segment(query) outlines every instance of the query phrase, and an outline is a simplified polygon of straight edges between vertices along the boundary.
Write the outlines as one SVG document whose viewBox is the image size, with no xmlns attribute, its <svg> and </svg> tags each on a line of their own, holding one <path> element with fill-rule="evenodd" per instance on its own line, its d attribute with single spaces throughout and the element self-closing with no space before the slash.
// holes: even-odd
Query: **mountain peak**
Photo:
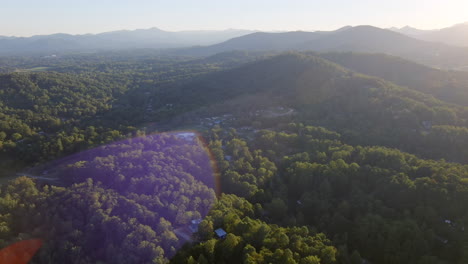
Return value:
<svg viewBox="0 0 468 264">
<path fill-rule="evenodd" d="M 352 26 L 349 25 L 342 27 L 334 31 L 337 32 L 343 31 L 353 28 Z"/>
<path fill-rule="evenodd" d="M 148 29 L 146 29 L 152 31 L 165 32 L 165 31 L 157 27 L 152 27 Z"/>
<path fill-rule="evenodd" d="M 464 27 L 468 26 L 468 21 L 466 22 L 460 23 L 453 26 L 451 27 L 454 28 L 460 27 Z"/>
</svg>

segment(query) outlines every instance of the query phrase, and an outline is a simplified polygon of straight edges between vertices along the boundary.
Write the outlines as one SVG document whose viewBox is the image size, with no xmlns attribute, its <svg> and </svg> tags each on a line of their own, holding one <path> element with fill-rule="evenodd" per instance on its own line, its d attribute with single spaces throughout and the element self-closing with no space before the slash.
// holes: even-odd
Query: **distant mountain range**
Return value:
<svg viewBox="0 0 468 264">
<path fill-rule="evenodd" d="M 156 28 L 151 29 L 125 30 L 109 32 L 97 34 L 73 35 L 65 34 L 41 35 L 29 37 L 10 37 L 0 36 L 0 55 L 38 54 L 42 55 L 54 53 L 79 52 L 89 52 L 105 50 L 139 49 L 144 48 L 152 48 L 156 49 L 171 48 L 177 48 L 201 45 L 209 45 L 221 42 L 226 40 L 255 32 L 256 31 L 231 29 L 222 31 L 188 31 L 172 32 L 166 31 Z"/>
<path fill-rule="evenodd" d="M 468 22 L 455 25 L 454 26 L 436 30 L 422 30 L 418 29 L 408 26 L 401 28 L 391 28 L 390 30 L 397 32 L 419 39 L 428 41 L 444 43 L 449 45 L 462 46 L 468 47 Z"/>
<path fill-rule="evenodd" d="M 231 39 L 225 42 L 205 47 L 198 47 L 177 51 L 182 54 L 199 55 L 204 56 L 234 50 L 263 51 L 285 51 L 289 50 L 302 51 L 317 51 L 321 52 L 338 51 L 347 51 L 373 53 L 383 53 L 401 57 L 434 67 L 452 69 L 468 69 L 468 48 L 451 46 L 445 44 L 432 42 L 424 41 L 393 31 L 370 26 L 359 26 L 355 27 L 346 27 L 333 31 L 301 32 L 269 33 L 259 32 Z"/>
<path fill-rule="evenodd" d="M 406 27 L 399 28 L 395 27 L 389 28 L 389 30 L 403 34 L 410 36 L 417 36 L 425 34 L 436 31 L 437 30 L 423 30 L 419 29 L 409 26 L 404 26 Z"/>
<path fill-rule="evenodd" d="M 0 56 L 11 55 L 28 55 L 32 54 L 43 55 L 105 51 L 141 49 L 162 49 L 162 53 L 169 54 L 197 56 L 208 56 L 224 52 L 237 51 L 296 51 L 341 52 L 346 51 L 370 53 L 382 53 L 397 56 L 436 68 L 447 69 L 468 70 L 468 24 L 462 24 L 449 28 L 431 31 L 418 30 L 410 27 L 386 29 L 369 26 L 344 27 L 334 31 L 324 31 L 306 32 L 302 31 L 286 32 L 259 32 L 244 30 L 206 31 L 192 31 L 170 32 L 154 28 L 129 31 L 125 30 L 96 34 L 78 35 L 58 34 L 25 38 L 21 37 L 0 37 Z M 442 39 L 446 42 L 461 44 L 456 46 L 442 43 Z M 467 47 L 462 47 L 463 40 L 467 42 Z"/>
</svg>

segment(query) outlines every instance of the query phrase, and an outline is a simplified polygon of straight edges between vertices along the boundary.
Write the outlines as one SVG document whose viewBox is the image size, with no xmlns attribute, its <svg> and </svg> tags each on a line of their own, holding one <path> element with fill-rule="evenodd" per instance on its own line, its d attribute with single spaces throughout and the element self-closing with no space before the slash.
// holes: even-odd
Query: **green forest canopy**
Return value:
<svg viewBox="0 0 468 264">
<path fill-rule="evenodd" d="M 136 59 L 107 55 L 96 62 L 85 56 L 55 64 L 51 72 L 31 73 L 5 73 L 0 76 L 0 141 L 2 171 L 9 172 L 41 164 L 29 171 L 43 173 L 46 169 L 61 181 L 60 188 L 22 176 L 0 187 L 0 247 L 29 238 L 42 238 L 46 242 L 32 263 L 164 263 L 170 261 L 174 263 L 363 263 L 466 263 L 468 238 L 464 231 L 468 222 L 467 107 L 457 103 L 467 99 L 456 89 L 446 97 L 460 99 L 449 103 L 421 83 L 406 82 L 404 88 L 388 82 L 400 80 L 376 74 L 379 78 L 363 75 L 313 55 L 292 53 L 255 60 L 257 54 L 242 54 L 240 61 L 232 60 L 238 53 L 198 60 L 168 58 Z M 176 130 L 179 124 L 199 127 L 217 165 L 222 195 L 215 196 L 216 188 L 206 182 L 215 178 L 196 161 L 205 153 L 205 145 L 177 144 L 183 139 L 172 136 L 164 137 L 162 142 L 154 141 L 153 130 Z M 361 55 L 325 55 L 349 68 L 361 69 Z M 197 218 L 203 218 L 190 244 L 179 232 Z M 64 167 L 57 166 L 59 158 L 75 153 L 86 153 L 99 146 L 102 151 L 88 157 L 79 155 Z M 222 228 L 228 232 L 226 239 L 216 239 L 213 230 Z M 19 64 L 38 67 L 27 60 L 10 59 Z M 394 67 L 383 58 L 379 65 Z M 134 136 L 143 140 L 121 141 Z"/>
</svg>

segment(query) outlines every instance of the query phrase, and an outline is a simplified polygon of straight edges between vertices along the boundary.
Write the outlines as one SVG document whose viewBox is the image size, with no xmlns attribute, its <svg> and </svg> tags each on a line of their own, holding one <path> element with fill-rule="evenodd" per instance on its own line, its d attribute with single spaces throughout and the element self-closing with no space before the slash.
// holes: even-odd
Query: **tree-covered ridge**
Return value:
<svg viewBox="0 0 468 264">
<path fill-rule="evenodd" d="M 127 90 L 126 83 L 121 80 L 111 80 L 99 75 L 91 77 L 87 76 L 76 76 L 68 74 L 48 73 L 22 74 L 18 72 L 11 74 L 4 74 L 0 76 L 0 83 L 2 87 L 0 99 L 4 102 L 4 106 L 16 109 L 31 110 L 43 114 L 66 118 L 75 118 L 85 115 L 93 115 L 108 108 L 113 99 Z"/>
<path fill-rule="evenodd" d="M 324 234 L 311 234 L 307 227 L 281 227 L 255 219 L 262 215 L 261 205 L 254 206 L 244 199 L 231 195 L 223 195 L 223 196 L 200 225 L 199 235 L 203 241 L 185 252 L 183 251 L 173 258 L 170 263 L 272 263 L 303 263 L 316 264 L 320 263 L 329 264 L 336 263 L 337 250 L 331 244 Z M 214 230 L 221 227 L 228 232 L 227 238 L 221 240 L 213 237 Z"/>
<path fill-rule="evenodd" d="M 428 67 L 409 61 L 400 58 L 382 54 L 354 53 L 325 53 L 323 54 L 314 54 L 323 58 L 334 62 L 342 66 L 367 75 L 379 77 L 399 85 L 430 94 L 439 99 L 449 102 L 468 106 L 468 73 L 460 71 L 447 71 Z"/>
<path fill-rule="evenodd" d="M 249 153 L 263 153 L 266 160 L 272 160 L 278 170 L 275 177 L 270 183 L 254 196 L 245 193 L 242 189 L 234 188 L 233 182 L 240 186 L 248 185 L 252 180 L 243 170 L 236 170 L 239 176 L 233 177 L 232 165 L 222 172 L 223 191 L 246 197 L 251 201 L 260 203 L 265 211 L 260 217 L 268 222 L 289 226 L 308 226 L 327 234 L 339 250 L 337 257 L 339 263 L 352 263 L 352 253 L 356 250 L 364 258 L 373 263 L 462 263 L 466 238 L 464 231 L 467 224 L 468 166 L 440 161 L 423 160 L 398 150 L 379 147 L 350 146 L 342 143 L 339 134 L 321 128 L 292 124 L 284 124 L 272 130 L 257 131 L 255 138 L 246 142 L 238 138 L 232 139 L 229 135 L 221 139 L 225 145 L 249 146 L 243 155 L 231 163 L 240 168 L 247 168 L 253 165 L 248 160 Z M 227 158 L 234 154 L 227 148 L 218 148 L 213 146 L 215 152 L 221 153 Z"/>
<path fill-rule="evenodd" d="M 168 102 L 174 102 L 175 106 L 181 107 L 185 110 L 190 110 L 199 107 L 227 100 L 241 95 L 266 93 L 270 94 L 281 93 L 285 98 L 286 104 L 295 97 L 299 95 L 298 93 L 305 90 L 311 86 L 316 86 L 317 90 L 321 88 L 331 79 L 346 75 L 348 71 L 332 63 L 317 57 L 303 55 L 298 53 L 287 53 L 246 64 L 236 68 L 204 76 L 188 83 L 177 86 L 163 94 L 161 100 Z"/>
<path fill-rule="evenodd" d="M 214 200 L 217 176 L 209 151 L 198 138 L 195 134 L 188 133 L 189 137 L 182 137 L 183 134 L 154 134 L 117 142 L 77 154 L 53 165 L 52 169 L 57 169 L 60 179 L 69 184 L 83 182 L 90 178 L 101 183 L 105 188 L 114 190 L 139 203 L 177 226 L 186 225 L 192 220 L 203 218 L 208 212 Z"/>
<path fill-rule="evenodd" d="M 174 251 L 174 247 L 180 243 L 174 233 L 170 222 L 166 221 L 139 204 L 112 191 L 93 185 L 92 181 L 67 188 L 48 187 L 38 188 L 29 178 L 19 178 L 2 189 L 2 196 L 0 200 L 2 204 L 2 247 L 7 245 L 14 241 L 34 237 L 43 239 L 45 243 L 41 250 L 35 257 L 32 263 L 87 263 L 99 261 L 109 261 L 113 263 L 162 263 L 167 261 L 165 253 Z"/>
<path fill-rule="evenodd" d="M 72 153 L 92 145 L 110 141 L 120 137 L 124 134 L 131 132 L 132 128 L 121 128 L 117 131 L 118 126 L 96 126 L 87 120 L 109 111 L 116 99 L 125 94 L 129 88 L 127 81 L 118 78 L 112 79 L 102 75 L 88 76 L 79 76 L 70 74 L 50 73 L 13 73 L 0 75 L 0 117 L 0 147 L 7 161 L 14 157 L 13 163 L 29 163 L 48 159 L 68 153 Z"/>
<path fill-rule="evenodd" d="M 211 159 L 204 145 L 195 138 L 190 140 L 173 135 L 152 135 L 119 142 L 84 152 L 55 163 L 49 169 L 49 173 L 56 172 L 65 184 L 66 188 L 50 187 L 38 187 L 28 178 L 19 178 L 4 187 L 0 193 L 3 204 L 0 212 L 4 236 L 1 247 L 16 240 L 31 236 L 43 239 L 45 243 L 44 247 L 36 258 L 37 263 L 64 262 L 77 263 L 103 261 L 110 263 L 165 263 L 191 236 L 187 228 L 192 220 L 204 218 L 215 201 L 215 173 Z"/>
<path fill-rule="evenodd" d="M 464 129 L 467 125 L 468 111 L 466 107 L 450 104 L 439 100 L 430 95 L 406 88 L 397 86 L 384 80 L 352 72 L 335 64 L 317 57 L 298 53 L 289 53 L 272 57 L 229 70 L 208 75 L 183 85 L 177 85 L 160 94 L 155 107 L 172 119 L 176 114 L 204 107 L 210 112 L 218 114 L 224 113 L 235 114 L 237 119 L 252 120 L 268 123 L 256 114 L 260 109 L 284 107 L 294 109 L 297 115 L 285 117 L 291 120 L 322 126 L 340 132 L 350 143 L 362 145 L 381 145 L 398 148 L 428 158 L 440 159 L 445 158 L 452 161 L 466 162 L 464 147 L 460 147 L 459 142 L 466 146 Z M 174 106 L 169 110 L 160 107 L 164 101 Z M 182 122 L 191 122 L 192 116 L 186 118 Z"/>
<path fill-rule="evenodd" d="M 67 55 L 54 58 L 36 57 L 0 57 L 0 70 L 4 67 L 4 73 L 0 75 L 0 114 L 2 118 L 0 126 L 0 147 L 6 155 L 4 167 L 16 166 L 21 167 L 33 162 L 47 160 L 125 137 L 136 131 L 135 127 L 167 117 L 154 106 L 168 84 L 186 81 L 207 73 L 232 67 L 254 59 L 262 54 L 246 53 L 239 58 L 240 53 L 232 53 L 200 59 L 174 56 L 162 56 L 157 52 L 145 50 L 128 52 L 106 52 L 89 55 L 85 54 Z M 163 103 L 163 108 L 175 113 L 170 104 Z M 34 72 L 34 68 L 44 68 L 44 72 Z M 10 157 L 15 157 L 16 161 L 6 162 Z M 19 157 L 26 162 L 20 165 Z"/>
</svg>

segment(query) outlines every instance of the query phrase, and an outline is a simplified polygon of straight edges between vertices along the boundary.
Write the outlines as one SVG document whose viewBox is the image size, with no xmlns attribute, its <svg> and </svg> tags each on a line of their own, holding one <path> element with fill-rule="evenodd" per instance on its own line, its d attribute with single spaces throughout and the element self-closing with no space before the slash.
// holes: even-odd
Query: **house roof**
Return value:
<svg viewBox="0 0 468 264">
<path fill-rule="evenodd" d="M 191 224 L 193 225 L 197 225 L 201 223 L 202 221 L 202 219 L 193 219 L 195 220 L 191 220 Z"/>
<path fill-rule="evenodd" d="M 227 235 L 227 232 L 221 228 L 217 229 L 216 228 L 215 232 L 218 237 L 222 237 Z"/>
</svg>

